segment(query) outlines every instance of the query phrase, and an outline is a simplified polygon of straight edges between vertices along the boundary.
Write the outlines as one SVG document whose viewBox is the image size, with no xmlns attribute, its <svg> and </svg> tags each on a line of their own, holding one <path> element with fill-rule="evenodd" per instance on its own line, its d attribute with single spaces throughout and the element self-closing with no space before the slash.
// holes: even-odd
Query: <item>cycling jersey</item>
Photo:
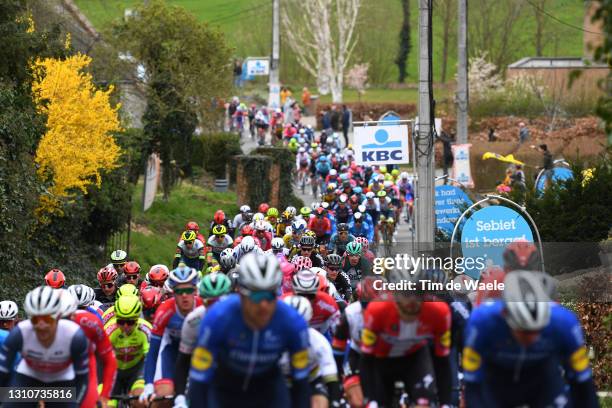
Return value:
<svg viewBox="0 0 612 408">
<path fill-rule="evenodd" d="M 337 224 L 344 223 L 348 223 L 350 218 L 352 215 L 352 211 L 348 205 L 344 204 L 342 205 L 338 204 L 336 208 L 334 209 L 336 222 Z"/>
<path fill-rule="evenodd" d="M 324 334 L 328 333 L 329 330 L 333 330 L 340 317 L 340 313 L 339 308 L 334 298 L 327 293 L 320 291 L 318 291 L 313 299 L 309 299 L 313 309 L 312 317 L 309 322 L 309 326 Z M 283 294 L 282 298 L 295 294 L 295 293 L 290 292 Z"/>
<path fill-rule="evenodd" d="M 328 218 L 322 217 L 324 218 L 315 217 L 308 221 L 308 227 L 311 231 L 315 232 L 317 238 L 323 238 L 331 233 L 331 222 Z"/>
<path fill-rule="evenodd" d="M 359 228 L 352 220 L 349 224 L 349 231 L 352 236 L 357 237 L 365 237 L 370 242 L 372 242 L 374 237 L 374 231 L 367 222 L 363 222 Z"/>
<path fill-rule="evenodd" d="M 352 297 L 352 289 L 350 279 L 346 273 L 340 270 L 334 280 L 331 279 L 328 273 L 328 279 L 335 287 L 341 299 L 347 302 L 350 302 Z"/>
<path fill-rule="evenodd" d="M 191 354 L 197 343 L 197 337 L 200 325 L 205 313 L 206 309 L 205 305 L 201 305 L 196 308 L 185 317 L 181 331 L 181 334 L 179 346 L 179 351 L 186 354 Z"/>
<path fill-rule="evenodd" d="M 571 383 L 573 389 L 578 384 L 588 384 L 592 382 L 592 376 L 587 349 L 585 345 L 582 329 L 575 314 L 558 304 L 551 303 L 550 322 L 540 333 L 539 337 L 531 346 L 524 347 L 516 342 L 504 317 L 504 305 L 502 301 L 496 301 L 474 308 L 466 330 L 463 357 L 464 379 L 471 386 L 467 402 L 468 406 L 515 406 L 519 405 L 540 406 L 565 406 L 568 401 L 565 392 L 565 379 Z M 589 393 L 583 400 L 574 401 L 575 406 L 592 406 L 589 399 L 597 400 Z M 560 367 L 561 365 L 565 374 L 564 381 Z"/>
<path fill-rule="evenodd" d="M 256 237 L 259 241 L 259 247 L 264 251 L 271 249 L 271 243 L 273 236 L 271 232 L 265 231 L 263 233 L 257 232 L 254 234 L 254 238 Z"/>
<path fill-rule="evenodd" d="M 141 363 L 149 350 L 150 325 L 145 319 L 139 319 L 138 323 L 131 333 L 126 335 L 115 323 L 115 319 L 111 319 L 105 327 L 109 340 L 114 350 L 119 370 L 128 370 L 136 366 Z"/>
<path fill-rule="evenodd" d="M 116 296 L 114 292 L 112 295 L 108 296 L 102 291 L 102 288 L 94 288 L 94 290 L 96 297 L 96 301 L 98 301 L 101 303 L 100 308 L 103 312 L 104 311 L 113 305 L 116 299 Z"/>
<path fill-rule="evenodd" d="M 277 301 L 274 313 L 267 326 L 255 332 L 243 321 L 240 296 L 235 293 L 220 301 L 207 311 L 201 325 L 197 345 L 194 351 L 190 373 L 189 399 L 192 406 L 205 406 L 211 400 L 220 405 L 227 405 L 219 402 L 235 401 L 242 405 L 247 401 L 252 405 L 261 404 L 267 406 L 288 406 L 290 401 L 281 401 L 280 395 L 287 392 L 278 368 L 278 362 L 284 352 L 289 351 L 292 371 L 292 406 L 309 407 L 307 379 L 308 375 L 308 343 L 309 337 L 306 324 L 299 314 L 290 306 L 282 302 Z"/>
<path fill-rule="evenodd" d="M 368 276 L 372 274 L 372 266 L 368 260 L 363 256 L 361 256 L 360 260 L 355 266 L 351 265 L 346 255 L 343 260 L 342 269 L 347 275 L 350 279 L 353 290 L 355 289 L 357 284 L 363 277 Z"/>
<path fill-rule="evenodd" d="M 339 239 L 339 235 L 337 233 L 331 236 L 330 241 L 327 246 L 330 252 L 337 253 L 335 254 L 343 255 L 346 249 L 346 245 L 351 242 L 354 241 L 355 237 L 349 234 L 347 240 L 345 241 Z"/>
<path fill-rule="evenodd" d="M 210 248 L 211 246 L 212 253 L 216 260 L 219 261 L 220 254 L 223 250 L 232 246 L 233 240 L 230 235 L 226 234 L 220 242 L 215 235 L 209 237 L 207 244 Z"/>
<path fill-rule="evenodd" d="M 204 245 L 201 240 L 196 239 L 189 249 L 185 243 L 182 239 L 177 246 L 175 257 L 173 264 L 173 268 L 176 268 L 180 262 L 184 263 L 188 266 L 197 270 L 201 270 L 204 264 L 205 256 L 204 249 Z"/>
<path fill-rule="evenodd" d="M 355 302 L 348 305 L 344 310 L 334 332 L 332 344 L 335 350 L 340 352 L 343 355 L 348 342 L 351 349 L 359 353 L 360 353 L 361 336 L 363 328 L 363 317 L 362 306 L 360 302 Z"/>
</svg>

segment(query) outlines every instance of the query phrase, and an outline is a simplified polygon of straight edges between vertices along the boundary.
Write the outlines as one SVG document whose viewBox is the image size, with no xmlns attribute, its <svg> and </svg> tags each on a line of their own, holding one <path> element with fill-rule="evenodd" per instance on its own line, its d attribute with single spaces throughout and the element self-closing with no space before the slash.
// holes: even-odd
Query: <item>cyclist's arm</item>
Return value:
<svg viewBox="0 0 612 408">
<path fill-rule="evenodd" d="M 83 331 L 80 328 L 73 337 L 70 348 L 71 356 L 75 374 L 76 402 L 80 405 L 86 395 L 89 381 L 89 364 L 88 341 Z"/>
<path fill-rule="evenodd" d="M 348 320 L 345 313 L 342 313 L 339 322 L 336 326 L 333 334 L 332 345 L 334 357 L 338 371 L 338 372 L 342 372 L 342 367 L 343 367 L 345 351 L 347 346 L 349 335 L 349 327 Z"/>
<path fill-rule="evenodd" d="M 182 249 L 179 247 L 177 247 L 176 252 L 173 259 L 172 268 L 175 269 L 178 265 L 182 256 Z"/>
<path fill-rule="evenodd" d="M 185 393 L 187 381 L 187 377 L 189 373 L 191 354 L 187 354 L 179 351 L 177 358 L 175 370 L 174 382 L 175 392 L 176 395 L 184 395 Z"/>
<path fill-rule="evenodd" d="M 144 369 L 144 376 L 145 384 L 152 384 L 153 382 L 156 369 L 158 356 L 161 344 L 162 337 L 167 324 L 173 314 L 174 307 L 174 303 L 169 300 L 161 304 L 156 311 L 154 316 L 153 325 L 149 342 L 148 351 L 145 358 Z"/>
<path fill-rule="evenodd" d="M 102 377 L 103 388 L 100 394 L 103 397 L 108 399 L 114 386 L 116 376 L 117 366 L 116 356 L 115 355 L 110 341 L 101 324 L 96 329 L 97 336 L 96 349 L 96 354 L 102 363 L 103 370 Z"/>
<path fill-rule="evenodd" d="M 18 326 L 10 332 L 0 350 L 0 386 L 4 387 L 7 386 L 10 379 L 17 353 L 22 349 L 23 343 L 23 338 L 22 333 Z"/>
</svg>

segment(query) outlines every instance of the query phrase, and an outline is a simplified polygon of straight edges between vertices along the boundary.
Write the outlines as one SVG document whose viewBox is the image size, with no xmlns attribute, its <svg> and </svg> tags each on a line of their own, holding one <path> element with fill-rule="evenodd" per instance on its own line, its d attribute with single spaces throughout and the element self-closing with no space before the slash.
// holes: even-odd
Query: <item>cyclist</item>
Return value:
<svg viewBox="0 0 612 408">
<path fill-rule="evenodd" d="M 118 274 L 122 274 L 123 272 L 123 268 L 127 261 L 128 256 L 126 251 L 121 250 L 116 250 L 111 253 L 110 259 L 111 257 L 111 262 L 113 266 L 118 273 Z"/>
<path fill-rule="evenodd" d="M 305 231 L 307 226 L 307 222 L 301 219 L 297 219 L 292 222 L 291 231 L 283 236 L 283 240 L 287 248 L 291 250 L 295 246 L 299 244 L 302 235 Z"/>
<path fill-rule="evenodd" d="M 156 264 L 151 267 L 149 271 L 146 275 L 144 281 L 141 285 L 141 289 L 147 286 L 153 286 L 159 288 L 163 288 L 164 284 L 167 279 L 169 275 L 169 270 L 167 266 L 162 264 Z"/>
<path fill-rule="evenodd" d="M 163 298 L 162 289 L 158 287 L 154 286 L 146 286 L 140 290 L 140 297 L 142 305 L 142 313 L 143 317 L 147 322 L 152 323 L 154 315 L 157 309 L 162 302 Z"/>
<path fill-rule="evenodd" d="M 10 300 L 0 301 L 0 347 L 7 334 L 14 327 L 17 322 L 18 313 L 19 309 L 16 303 Z"/>
<path fill-rule="evenodd" d="M 326 210 L 322 207 L 317 207 L 314 212 L 315 216 L 309 220 L 308 225 L 308 229 L 316 233 L 316 237 L 317 243 L 322 244 L 326 244 L 329 240 L 331 235 L 332 227 L 331 222 L 329 218 L 327 218 Z"/>
<path fill-rule="evenodd" d="M 347 203 L 348 199 L 347 194 L 341 194 L 339 197 L 334 210 L 336 221 L 338 224 L 343 223 L 348 223 L 352 215 L 352 212 L 350 208 Z"/>
<path fill-rule="evenodd" d="M 346 245 L 351 242 L 354 241 L 355 237 L 349 233 L 349 225 L 346 223 L 339 223 L 337 226 L 337 231 L 331 238 L 328 244 L 328 250 L 333 253 L 343 255 L 346 249 Z"/>
<path fill-rule="evenodd" d="M 362 250 L 363 256 L 371 263 L 375 262 L 374 261 L 375 255 L 372 251 L 369 250 L 369 241 L 367 238 L 363 237 L 357 237 L 356 239 L 355 237 L 355 242 L 360 243 L 362 246 Z"/>
<path fill-rule="evenodd" d="M 278 261 L 272 256 L 249 254 L 240 262 L 239 293 L 231 295 L 218 303 L 207 312 L 200 327 L 197 346 L 194 351 L 189 381 L 189 398 L 191 406 L 243 406 L 246 400 L 252 405 L 272 407 L 309 407 L 308 364 L 308 336 L 306 324 L 296 311 L 283 302 L 277 302 L 276 297 L 282 277 Z M 292 371 L 291 398 L 287 390 L 285 381 L 277 363 L 285 351 L 289 352 Z"/>
<path fill-rule="evenodd" d="M 266 213 L 266 216 L 265 221 L 269 223 L 273 228 L 272 227 L 272 232 L 275 233 L 278 222 L 279 216 L 280 214 L 278 209 L 274 207 L 270 207 Z"/>
<path fill-rule="evenodd" d="M 297 182 L 300 187 L 302 182 L 307 183 L 304 179 L 308 177 L 308 169 L 310 165 L 310 157 L 304 148 L 300 147 L 296 156 L 296 160 Z"/>
<path fill-rule="evenodd" d="M 205 262 L 204 243 L 196 238 L 195 232 L 191 231 L 185 231 L 182 235 L 181 240 L 177 246 L 172 268 L 176 268 L 181 263 L 183 263 L 197 271 L 202 271 Z"/>
<path fill-rule="evenodd" d="M 65 277 L 64 273 L 60 270 L 56 268 L 49 270 L 45 276 L 45 283 L 46 285 L 56 289 L 62 289 L 65 285 Z"/>
<path fill-rule="evenodd" d="M 256 240 L 251 236 L 246 236 L 241 242 L 239 246 L 234 249 L 237 262 L 239 263 L 242 257 L 249 253 L 254 253 L 261 254 L 263 253 L 260 247 L 256 244 Z"/>
<path fill-rule="evenodd" d="M 114 304 L 116 295 L 117 287 L 116 282 L 118 274 L 115 268 L 111 265 L 107 265 L 99 270 L 97 274 L 97 279 L 99 283 L 100 287 L 94 289 L 97 301 L 101 302 L 100 308 L 104 311 Z"/>
<path fill-rule="evenodd" d="M 7 387 L 11 379 L 11 387 L 75 387 L 74 402 L 53 404 L 59 407 L 77 407 L 83 402 L 87 389 L 89 370 L 88 348 L 89 346 L 87 338 L 77 323 L 60 318 L 62 291 L 46 286 L 40 286 L 29 292 L 25 297 L 24 307 L 29 319 L 19 322 L 8 335 L 0 349 L 0 387 Z M 3 407 L 19 407 L 23 405 L 18 402 L 3 402 Z M 22 355 L 16 369 L 12 369 L 18 353 Z"/>
<path fill-rule="evenodd" d="M 232 222 L 233 227 L 234 226 L 237 231 L 240 231 L 243 226 L 246 222 L 245 217 L 244 219 L 245 214 L 249 213 L 251 212 L 251 208 L 247 205 L 242 205 L 239 209 L 239 213 L 235 216 Z"/>
<path fill-rule="evenodd" d="M 504 270 L 506 273 L 514 270 L 522 270 L 537 271 L 541 270 L 540 256 L 536 247 L 534 244 L 525 240 L 521 240 L 509 243 L 503 254 L 504 264 Z"/>
<path fill-rule="evenodd" d="M 196 288 L 198 281 L 198 274 L 193 268 L 183 265 L 171 271 L 168 282 L 175 296 L 163 302 L 158 308 L 155 314 L 154 319 L 150 348 L 145 360 L 145 367 L 144 372 L 145 386 L 139 400 L 143 402 L 155 396 L 166 396 L 174 394 L 173 376 L 183 322 L 186 315 L 198 306 L 202 305 L 202 299 L 196 295 Z M 161 360 L 159 365 L 157 359 Z"/>
<path fill-rule="evenodd" d="M 190 221 L 186 223 L 184 231 L 186 231 L 190 230 L 195 232 L 196 234 L 196 238 L 203 242 L 205 242 L 205 237 L 200 233 L 200 229 L 198 224 L 194 221 Z M 180 235 L 178 240 L 180 243 L 181 237 L 181 236 Z"/>
<path fill-rule="evenodd" d="M 363 214 L 357 212 L 353 214 L 353 218 L 349 224 L 349 233 L 356 238 L 359 237 L 364 237 L 369 241 L 373 239 L 374 235 L 374 231 L 370 228 L 369 224 L 364 222 L 364 218 Z"/>
<path fill-rule="evenodd" d="M 338 321 L 340 315 L 339 308 L 335 300 L 327 293 L 320 290 L 320 281 L 318 275 L 310 269 L 303 269 L 295 273 L 292 279 L 292 284 L 293 294 L 305 297 L 310 301 L 313 309 L 313 315 L 309 322 L 309 326 L 324 334 L 328 335 Z"/>
<path fill-rule="evenodd" d="M 228 231 L 225 225 L 217 224 L 212 229 L 213 236 L 212 234 L 207 241 L 207 244 L 211 249 L 212 254 L 217 263 L 220 259 L 220 255 L 222 251 L 226 249 L 231 247 L 233 243 L 232 237 L 227 233 Z M 196 268 L 197 271 L 202 270 Z"/>
<path fill-rule="evenodd" d="M 93 290 L 85 285 L 77 284 L 69 287 L 67 292 L 72 296 L 72 302 L 74 302 L 74 309 L 70 308 L 63 317 L 71 319 L 79 325 L 90 342 L 89 353 L 89 373 L 98 373 L 97 366 L 99 361 L 102 368 L 101 382 L 103 386 L 98 396 L 98 383 L 96 375 L 90 375 L 87 394 L 82 406 L 84 407 L 95 406 L 97 400 L 101 402 L 102 406 L 106 407 L 114 384 L 117 367 L 116 358 L 111 344 L 100 318 L 87 309 L 93 300 Z M 63 294 L 62 301 L 66 296 Z"/>
<path fill-rule="evenodd" d="M 117 299 L 123 296 L 129 295 L 139 297 L 140 295 L 138 289 L 134 285 L 130 284 L 125 284 L 119 288 L 116 295 Z M 115 304 L 107 309 L 102 316 L 102 320 L 106 328 L 107 328 L 115 324 L 116 317 L 115 308 L 116 301 Z M 140 324 L 144 326 L 143 330 L 149 333 L 151 329 L 151 325 L 146 323 L 141 318 Z"/>
<path fill-rule="evenodd" d="M 141 268 L 139 264 L 134 261 L 130 261 L 125 264 L 123 268 L 123 274 L 117 281 L 117 287 L 121 287 L 122 285 L 127 283 L 132 284 L 139 288 L 143 281 L 140 276 L 140 272 Z"/>
<path fill-rule="evenodd" d="M 281 215 L 280 219 L 275 228 L 274 235 L 281 238 L 288 232 L 288 227 L 289 229 L 293 221 L 293 217 L 289 211 L 285 210 Z"/>
<path fill-rule="evenodd" d="M 342 299 L 347 302 L 350 302 L 352 298 L 352 289 L 350 279 L 346 273 L 341 270 L 342 258 L 339 254 L 330 254 L 325 258 L 324 267 L 328 280 L 334 285 Z"/>
<path fill-rule="evenodd" d="M 346 245 L 346 250 L 343 261 L 342 269 L 349 277 L 351 281 L 351 285 L 354 290 L 358 281 L 364 277 L 370 275 L 372 270 L 372 266 L 368 260 L 363 255 L 363 249 L 362 245 L 354 241 Z"/>
<path fill-rule="evenodd" d="M 318 267 L 322 267 L 324 263 L 323 259 L 315 250 L 315 238 L 311 236 L 304 234 L 301 238 L 298 246 L 290 253 L 290 257 L 293 258 L 293 255 L 308 258 L 311 262 L 311 266 Z"/>
<path fill-rule="evenodd" d="M 266 224 L 264 220 L 255 222 L 255 233 L 254 237 L 258 239 L 260 243 L 260 248 L 264 251 L 268 251 L 271 247 L 271 242 L 273 237 L 272 233 L 268 232 Z"/>
<path fill-rule="evenodd" d="M 117 374 L 115 384 L 112 391 L 112 395 L 130 395 L 137 396 L 142 393 L 144 384 L 143 377 L 144 360 L 149 350 L 149 332 L 143 330 L 140 317 L 142 306 L 138 297 L 134 295 L 126 295 L 117 299 L 115 303 L 116 317 L 112 325 L 107 325 L 105 329 L 114 350 L 117 361 Z"/>
<path fill-rule="evenodd" d="M 451 318 L 449 308 L 445 302 L 425 301 L 420 286 L 420 273 L 406 269 L 397 269 L 390 273 L 389 280 L 393 283 L 405 285 L 412 283 L 415 289 L 397 290 L 393 292 L 393 299 L 368 303 L 364 313 L 364 326 L 361 337 L 361 382 L 366 400 L 386 406 L 390 405 L 396 381 L 402 381 L 409 395 L 410 402 L 418 406 L 429 406 L 436 403 L 449 404 L 451 393 L 451 375 L 449 359 L 451 336 Z M 433 357 L 429 350 L 428 340 L 432 341 Z"/>
<path fill-rule="evenodd" d="M 198 286 L 200 297 L 203 298 L 206 305 L 199 306 L 187 315 L 183 324 L 181 331 L 181 340 L 179 346 L 179 352 L 176 365 L 175 378 L 175 391 L 176 395 L 174 408 L 180 403 L 184 403 L 185 397 L 184 397 L 191 358 L 192 354 L 197 342 L 198 330 L 206 310 L 206 306 L 212 306 L 215 302 L 231 292 L 232 281 L 226 275 L 219 273 L 213 273 L 204 277 L 200 282 Z"/>
<path fill-rule="evenodd" d="M 323 335 L 313 328 L 308 329 L 309 340 L 308 357 L 310 370 L 311 402 L 311 407 L 325 407 L 329 406 L 331 401 L 333 406 L 340 406 L 341 390 L 340 392 L 338 373 L 332 349 L 329 342 Z M 313 314 L 313 310 L 309 300 L 301 296 L 293 296 L 284 297 L 283 301 L 295 309 L 307 322 L 311 320 Z M 283 367 L 287 366 L 288 361 L 284 361 Z"/>
<path fill-rule="evenodd" d="M 516 271 L 506 275 L 503 300 L 492 302 L 475 308 L 470 318 L 465 336 L 466 341 L 462 359 L 466 385 L 465 395 L 467 405 L 471 407 L 510 406 L 528 405 L 533 407 L 560 406 L 598 407 L 598 401 L 594 387 L 588 354 L 580 324 L 574 313 L 559 304 L 549 301 L 538 272 Z"/>
</svg>

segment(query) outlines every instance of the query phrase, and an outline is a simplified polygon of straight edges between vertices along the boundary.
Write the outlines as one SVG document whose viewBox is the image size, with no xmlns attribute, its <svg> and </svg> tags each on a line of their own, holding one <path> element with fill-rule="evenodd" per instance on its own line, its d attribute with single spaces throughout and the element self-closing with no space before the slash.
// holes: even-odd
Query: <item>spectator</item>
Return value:
<svg viewBox="0 0 612 408">
<path fill-rule="evenodd" d="M 335 132 L 339 132 L 340 130 L 340 114 L 337 109 L 336 105 L 332 105 L 330 115 L 331 127 L 334 133 Z"/>
<path fill-rule="evenodd" d="M 301 100 L 302 98 L 302 103 L 305 116 L 306 115 L 308 115 L 310 111 L 311 98 L 311 94 L 306 86 L 303 89 Z"/>
<path fill-rule="evenodd" d="M 529 130 L 526 126 L 524 122 L 520 122 L 519 125 L 519 144 L 523 143 L 529 139 Z"/>
<path fill-rule="evenodd" d="M 525 174 L 522 168 L 522 165 L 518 164 L 516 165 L 516 169 L 514 172 L 511 177 L 512 181 L 512 187 L 515 189 L 520 189 L 521 191 L 525 191 L 526 189 L 526 181 Z"/>
<path fill-rule="evenodd" d="M 289 88 L 285 87 L 282 87 L 281 90 L 280 94 L 280 98 L 281 106 L 283 106 L 286 104 L 288 97 L 289 99 L 292 95 L 292 94 Z"/>
<path fill-rule="evenodd" d="M 554 167 L 552 155 L 548 149 L 547 144 L 539 144 L 538 149 L 543 156 L 543 160 L 541 169 L 543 170 L 542 177 L 546 177 L 546 187 L 550 186 L 552 182 L 553 172 L 553 167 Z"/>
<path fill-rule="evenodd" d="M 488 139 L 489 142 L 494 142 L 497 138 L 495 134 L 495 131 L 493 127 L 489 128 Z"/>
<path fill-rule="evenodd" d="M 331 115 L 329 110 L 325 109 L 322 112 L 322 129 L 326 131 L 332 128 L 331 121 Z"/>
<path fill-rule="evenodd" d="M 448 135 L 446 132 L 442 131 L 438 137 L 441 141 L 443 145 L 443 171 L 445 175 L 448 175 L 448 170 L 452 165 L 454 160 L 452 152 L 451 144 L 452 144 L 454 140 L 454 134 Z M 446 183 L 448 179 L 445 179 L 445 183 Z"/>
<path fill-rule="evenodd" d="M 301 121 L 301 112 L 302 112 L 298 103 L 296 102 L 294 102 L 292 106 L 292 118 L 293 122 L 298 123 Z"/>
<path fill-rule="evenodd" d="M 241 87 L 242 85 L 242 64 L 240 60 L 235 60 L 234 62 L 234 66 L 233 70 L 235 85 L 237 87 Z"/>
<path fill-rule="evenodd" d="M 342 105 L 343 110 L 342 113 L 342 127 L 345 143 L 344 147 L 349 145 L 348 134 L 351 124 L 351 121 L 352 113 L 349 108 L 345 105 Z"/>
</svg>

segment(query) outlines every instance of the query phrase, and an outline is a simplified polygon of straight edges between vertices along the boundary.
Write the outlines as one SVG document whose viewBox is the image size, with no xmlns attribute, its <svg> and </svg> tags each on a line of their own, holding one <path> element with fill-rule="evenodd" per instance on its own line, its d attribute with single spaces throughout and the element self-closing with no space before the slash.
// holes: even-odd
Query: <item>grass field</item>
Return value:
<svg viewBox="0 0 612 408">
<path fill-rule="evenodd" d="M 170 265 L 172 261 L 178 238 L 182 231 L 187 221 L 197 221 L 206 237 L 208 228 L 216 210 L 222 209 L 233 216 L 237 211 L 235 193 L 216 193 L 195 185 L 184 182 L 181 186 L 175 188 L 167 202 L 163 202 L 161 194 L 158 194 L 152 207 L 146 212 L 142 212 L 142 182 L 138 185 L 133 197 L 133 216 L 130 249 L 130 255 L 139 262 L 142 268 L 147 271 L 151 265 L 160 263 Z"/>
</svg>

